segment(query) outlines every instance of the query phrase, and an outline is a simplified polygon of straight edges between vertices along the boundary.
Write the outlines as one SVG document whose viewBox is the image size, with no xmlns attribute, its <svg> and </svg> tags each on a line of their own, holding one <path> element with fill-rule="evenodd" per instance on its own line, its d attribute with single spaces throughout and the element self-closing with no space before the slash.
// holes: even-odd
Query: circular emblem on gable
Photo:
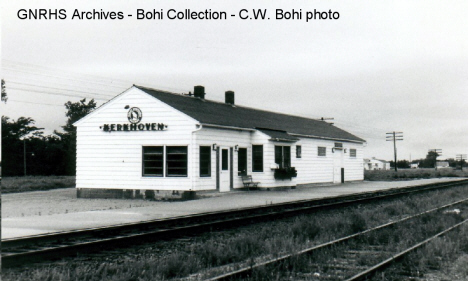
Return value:
<svg viewBox="0 0 468 281">
<path fill-rule="evenodd" d="M 142 112 L 139 108 L 135 107 L 132 107 L 128 112 L 127 116 L 129 121 L 134 124 L 138 123 L 141 121 L 142 117 Z"/>
</svg>

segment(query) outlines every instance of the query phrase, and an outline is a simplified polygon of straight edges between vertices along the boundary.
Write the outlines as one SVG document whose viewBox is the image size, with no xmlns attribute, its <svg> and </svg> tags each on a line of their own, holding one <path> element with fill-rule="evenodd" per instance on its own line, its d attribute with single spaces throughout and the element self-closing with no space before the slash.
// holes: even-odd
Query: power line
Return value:
<svg viewBox="0 0 468 281">
<path fill-rule="evenodd" d="M 44 73 L 42 72 L 46 71 L 54 74 L 58 73 L 63 76 L 47 75 L 42 75 L 51 77 L 58 78 L 75 81 L 82 81 L 109 87 L 122 88 L 128 88 L 128 86 L 134 84 L 136 81 L 130 81 L 122 79 L 118 79 L 88 74 L 79 73 L 66 70 L 48 67 L 41 66 L 8 60 L 3 58 L 2 61 L 10 65 L 5 68 L 8 69 L 19 72 L 28 73 L 34 75 L 41 75 L 34 72 Z M 178 92 L 185 92 L 186 89 L 167 87 L 163 87 L 158 85 L 155 85 L 156 88 L 161 89 L 167 89 L 171 91 Z M 74 76 L 81 76 L 82 78 L 78 79 L 65 77 L 61 74 L 65 73 Z M 111 84 L 114 82 L 123 84 L 121 86 Z M 100 82 L 91 81 L 89 79 L 98 79 Z M 109 81 L 109 83 L 101 83 L 104 81 L 102 80 Z M 17 68 L 24 68 L 22 70 Z"/>
<path fill-rule="evenodd" d="M 5 59 L 2 59 L 3 62 L 9 64 L 12 70 L 22 71 L 17 69 L 22 67 L 23 71 L 25 70 L 39 71 L 42 73 L 45 71 L 53 73 L 59 72 L 60 75 L 64 76 L 64 74 L 75 76 L 80 76 L 86 79 L 97 79 L 101 81 L 104 80 L 115 82 L 123 83 L 127 85 L 132 82 L 119 79 L 115 79 L 107 77 L 100 76 L 88 74 L 79 73 L 67 70 L 60 69 L 42 66 L 43 65 L 35 65 L 21 62 L 17 62 Z M 113 87 L 118 87 L 117 85 Z"/>
<path fill-rule="evenodd" d="M 107 96 L 104 94 L 95 93 L 89 92 L 79 91 L 67 89 L 51 87 L 44 86 L 31 84 L 27 83 L 23 83 L 17 82 L 9 81 L 9 83 L 21 85 L 28 86 L 43 88 L 48 89 L 56 90 L 73 92 L 78 93 L 84 93 L 94 95 L 98 95 Z M 112 97 L 112 95 L 109 95 L 109 97 Z"/>
<path fill-rule="evenodd" d="M 37 73 L 28 71 L 24 71 L 15 69 L 9 69 L 7 66 L 5 69 L 22 73 L 26 73 L 28 74 L 40 76 L 49 77 L 57 79 L 61 79 L 73 81 L 80 82 L 90 83 L 104 86 L 108 87 L 112 87 L 121 88 L 121 87 L 108 84 L 105 84 L 88 80 L 70 78 L 53 75 L 49 75 L 44 73 Z"/>
<path fill-rule="evenodd" d="M 64 107 L 64 105 L 52 104 L 47 103 L 35 102 L 24 101 L 12 99 L 9 98 L 8 100 L 10 103 L 10 101 L 22 103 L 35 104 L 46 105 L 53 106 L 57 106 Z"/>
<path fill-rule="evenodd" d="M 77 90 L 86 92 L 87 91 L 95 91 L 105 92 L 109 94 L 114 94 L 116 90 L 112 89 L 108 89 L 102 86 L 90 87 L 86 86 L 89 84 L 81 83 L 71 83 L 67 81 L 59 80 L 45 80 L 40 77 L 29 76 L 15 75 L 8 74 L 3 77 L 7 84 L 12 83 L 23 83 L 28 82 L 38 86 L 45 85 L 49 87 L 54 87 L 65 88 Z M 122 87 L 121 89 L 126 88 Z M 128 89 L 128 84 L 127 87 Z"/>
<path fill-rule="evenodd" d="M 13 87 L 9 87 L 9 89 L 20 90 L 20 91 L 33 92 L 45 94 L 54 95 L 71 97 L 80 98 L 79 96 L 75 95 L 68 95 L 64 93 L 55 93 L 42 91 L 30 89 L 26 89 Z M 107 101 L 109 99 L 108 97 L 104 98 L 99 98 L 87 96 L 84 96 L 84 95 L 80 97 L 83 97 L 90 98 L 98 100 L 103 100 Z"/>
</svg>

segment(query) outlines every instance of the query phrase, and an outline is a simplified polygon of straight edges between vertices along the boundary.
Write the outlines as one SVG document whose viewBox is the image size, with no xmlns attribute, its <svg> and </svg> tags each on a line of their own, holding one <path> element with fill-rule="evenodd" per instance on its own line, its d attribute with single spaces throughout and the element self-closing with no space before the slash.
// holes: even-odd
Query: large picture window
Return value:
<svg viewBox="0 0 468 281">
<path fill-rule="evenodd" d="M 275 163 L 279 165 L 280 168 L 287 168 L 291 167 L 291 155 L 290 150 L 291 152 L 291 147 L 289 146 L 275 146 Z"/>
<path fill-rule="evenodd" d="M 187 176 L 187 146 L 166 146 L 166 176 Z"/>
<path fill-rule="evenodd" d="M 246 175 L 247 173 L 247 148 L 239 148 L 238 151 L 238 175 Z"/>
<path fill-rule="evenodd" d="M 143 176 L 156 176 L 163 177 L 164 157 L 164 146 L 149 146 L 147 147 L 143 147 Z"/>
<path fill-rule="evenodd" d="M 199 156 L 200 162 L 199 164 L 200 168 L 200 176 L 203 177 L 210 177 L 211 175 L 211 146 L 200 146 L 200 158 Z"/>
<path fill-rule="evenodd" d="M 252 171 L 255 172 L 263 172 L 263 145 L 253 145 L 252 148 Z"/>
</svg>

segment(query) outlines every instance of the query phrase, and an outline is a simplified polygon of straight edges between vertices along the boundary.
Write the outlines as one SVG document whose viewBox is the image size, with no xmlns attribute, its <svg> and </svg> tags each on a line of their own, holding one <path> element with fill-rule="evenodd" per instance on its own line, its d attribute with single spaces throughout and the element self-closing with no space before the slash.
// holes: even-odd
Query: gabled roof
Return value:
<svg viewBox="0 0 468 281">
<path fill-rule="evenodd" d="M 215 125 L 251 129 L 255 129 L 260 128 L 275 131 L 283 131 L 282 137 L 294 138 L 290 135 L 299 135 L 330 139 L 347 140 L 357 142 L 365 142 L 365 140 L 323 121 L 296 116 L 250 108 L 246 107 L 207 100 L 185 95 L 171 93 L 134 85 L 137 88 L 193 118 L 203 124 Z M 274 134 L 270 132 L 266 135 Z"/>
</svg>

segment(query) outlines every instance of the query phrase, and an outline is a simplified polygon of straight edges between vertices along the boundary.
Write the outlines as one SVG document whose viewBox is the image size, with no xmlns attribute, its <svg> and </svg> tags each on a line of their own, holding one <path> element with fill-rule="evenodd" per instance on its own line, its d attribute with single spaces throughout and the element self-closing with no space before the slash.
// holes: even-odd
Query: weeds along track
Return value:
<svg viewBox="0 0 468 281">
<path fill-rule="evenodd" d="M 435 239 L 468 224 L 468 216 L 460 215 L 468 213 L 468 197 L 461 200 L 435 208 L 395 221 L 325 243 L 268 260 L 216 276 L 206 280 L 212 281 L 229 280 L 343 280 L 351 281 L 364 280 L 369 280 L 377 273 L 381 273 L 407 255 L 431 242 Z M 421 274 L 417 271 L 411 271 L 402 269 L 392 273 L 392 280 L 413 280 Z M 453 210 L 447 210 L 454 207 L 458 208 Z"/>
<path fill-rule="evenodd" d="M 2 239 L 2 268 L 11 267 L 17 265 L 23 265 L 28 263 L 71 256 L 81 253 L 90 253 L 112 248 L 132 246 L 136 244 L 166 239 L 171 239 L 217 229 L 224 229 L 256 222 L 261 222 L 326 209 L 390 198 L 466 184 L 468 180 L 461 180 L 452 182 L 402 188 L 322 199 L 306 200 L 248 208 L 185 216 L 168 219 L 155 220 L 97 228 L 55 233 L 44 235 L 29 236 L 16 239 Z"/>
</svg>

